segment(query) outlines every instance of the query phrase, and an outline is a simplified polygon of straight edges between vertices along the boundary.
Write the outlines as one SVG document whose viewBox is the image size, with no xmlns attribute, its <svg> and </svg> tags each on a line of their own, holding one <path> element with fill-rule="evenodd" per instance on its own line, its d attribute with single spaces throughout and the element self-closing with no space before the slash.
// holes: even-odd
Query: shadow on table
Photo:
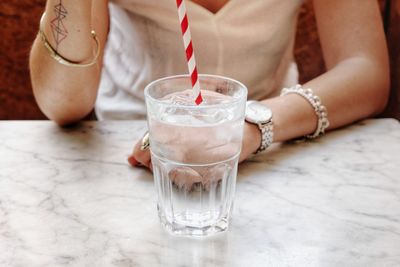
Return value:
<svg viewBox="0 0 400 267">
<path fill-rule="evenodd" d="M 106 123 L 85 121 L 68 127 L 59 127 L 55 125 L 47 123 L 39 126 L 47 129 L 37 132 L 41 134 L 38 138 L 43 145 L 44 153 L 53 158 L 60 160 L 94 163 L 104 163 L 104 166 L 110 165 L 119 165 L 129 167 L 127 159 L 132 150 L 134 144 L 144 130 L 144 124 L 136 124 L 132 122 L 128 122 L 124 123 L 111 121 Z"/>
<path fill-rule="evenodd" d="M 288 142 L 284 143 L 274 144 L 264 152 L 251 158 L 239 165 L 238 176 L 238 182 L 244 181 L 255 176 L 267 176 L 269 173 L 278 171 L 296 173 L 300 175 L 303 173 L 302 168 L 307 166 L 297 166 L 297 159 L 302 160 L 307 163 L 313 161 L 315 161 L 311 164 L 316 164 L 315 159 L 327 160 L 330 150 L 330 146 L 344 145 L 342 149 L 345 150 L 348 148 L 345 144 L 349 142 L 348 138 L 350 133 L 349 128 L 353 132 L 357 132 L 358 128 L 365 126 L 365 122 L 361 121 L 354 125 L 335 130 L 328 133 L 324 136 L 313 140 Z"/>
<path fill-rule="evenodd" d="M 204 238 L 189 238 L 173 236 L 164 231 L 162 242 L 162 249 L 160 252 L 160 266 L 190 266 L 209 267 L 216 266 L 220 267 L 231 266 L 234 264 L 230 261 L 230 238 L 229 231 L 215 236 Z"/>
</svg>

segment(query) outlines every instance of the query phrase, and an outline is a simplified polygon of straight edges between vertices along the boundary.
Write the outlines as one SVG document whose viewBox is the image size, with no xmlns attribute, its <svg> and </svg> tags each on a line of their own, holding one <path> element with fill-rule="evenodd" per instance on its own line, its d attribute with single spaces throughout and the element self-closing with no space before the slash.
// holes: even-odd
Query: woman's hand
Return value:
<svg viewBox="0 0 400 267">
<path fill-rule="evenodd" d="M 239 160 L 241 162 L 248 158 L 252 154 L 257 150 L 261 142 L 261 134 L 257 126 L 246 122 L 244 126 L 244 131 L 243 135 L 242 148 Z M 150 151 L 149 149 L 141 150 L 142 140 L 141 138 L 136 144 L 131 155 L 128 157 L 128 161 L 132 166 L 137 167 L 144 167 L 148 168 L 152 170 Z M 235 144 L 232 144 L 232 146 L 227 145 L 213 150 L 212 156 L 218 158 L 223 158 L 227 154 L 231 154 L 232 149 L 235 149 Z M 189 156 L 181 155 L 185 158 L 191 157 L 194 161 L 200 158 L 205 156 L 197 153 L 198 149 L 194 148 L 186 152 Z M 205 135 L 199 135 L 203 140 L 197 139 L 198 147 L 204 147 L 205 143 L 209 142 L 210 137 Z M 221 159 L 216 159 L 217 162 Z"/>
<path fill-rule="evenodd" d="M 132 153 L 128 158 L 128 162 L 133 166 L 136 167 L 146 167 L 152 170 L 151 159 L 150 153 L 150 149 L 141 150 L 142 142 L 142 137 L 141 139 L 137 141 Z"/>
<path fill-rule="evenodd" d="M 259 147 L 261 143 L 261 133 L 257 125 L 246 122 L 245 121 L 244 128 L 243 139 L 242 144 L 242 148 L 239 160 L 240 163 L 247 159 L 249 157 L 256 152 Z"/>
</svg>

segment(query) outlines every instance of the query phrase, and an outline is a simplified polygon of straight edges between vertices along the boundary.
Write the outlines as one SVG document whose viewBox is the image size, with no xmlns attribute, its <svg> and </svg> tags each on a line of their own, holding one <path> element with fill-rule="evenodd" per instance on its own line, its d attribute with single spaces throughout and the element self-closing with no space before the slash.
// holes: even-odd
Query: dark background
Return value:
<svg viewBox="0 0 400 267">
<path fill-rule="evenodd" d="M 45 0 L 7 0 L 0 2 L 0 119 L 11 119 L 15 120 L 24 119 L 45 119 L 35 102 L 32 92 L 29 75 L 28 60 L 30 47 L 37 33 L 39 20 L 44 8 Z M 306 1 L 301 11 L 296 39 L 295 56 L 300 72 L 300 82 L 306 81 L 318 75 L 324 71 L 324 64 L 321 53 L 318 36 L 316 29 L 311 1 Z M 382 116 L 400 118 L 400 0 L 377 0 L 380 4 L 390 52 L 392 84 L 390 102 L 386 110 Z"/>
</svg>

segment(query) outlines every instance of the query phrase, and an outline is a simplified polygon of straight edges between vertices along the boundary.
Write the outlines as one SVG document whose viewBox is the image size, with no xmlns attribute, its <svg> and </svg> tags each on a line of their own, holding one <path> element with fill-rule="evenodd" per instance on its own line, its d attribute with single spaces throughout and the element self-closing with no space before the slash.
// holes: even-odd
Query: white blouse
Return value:
<svg viewBox="0 0 400 267">
<path fill-rule="evenodd" d="M 239 80 L 249 88 L 249 99 L 263 99 L 277 95 L 282 87 L 297 83 L 297 70 L 293 60 L 293 46 L 298 12 L 303 0 L 231 0 L 215 14 L 193 2 L 186 0 L 186 4 L 199 73 L 223 75 Z M 110 31 L 107 43 L 101 80 L 95 108 L 97 117 L 101 120 L 108 119 L 144 119 L 146 111 L 143 90 L 147 84 L 156 79 L 167 76 L 188 73 L 175 0 L 113 0 L 110 4 Z"/>
</svg>

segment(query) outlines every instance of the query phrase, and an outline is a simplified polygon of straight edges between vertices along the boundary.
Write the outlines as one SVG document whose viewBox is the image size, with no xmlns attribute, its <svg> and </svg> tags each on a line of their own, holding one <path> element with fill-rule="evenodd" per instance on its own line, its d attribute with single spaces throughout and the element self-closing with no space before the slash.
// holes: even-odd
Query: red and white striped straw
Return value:
<svg viewBox="0 0 400 267">
<path fill-rule="evenodd" d="M 193 47 L 188 19 L 185 4 L 185 0 L 176 0 L 181 28 L 183 37 L 183 41 L 186 52 L 186 55 L 189 73 L 191 77 L 192 89 L 193 87 L 195 98 L 195 104 L 200 105 L 203 101 L 200 89 L 200 85 L 198 77 L 198 73 L 196 63 Z"/>
</svg>

